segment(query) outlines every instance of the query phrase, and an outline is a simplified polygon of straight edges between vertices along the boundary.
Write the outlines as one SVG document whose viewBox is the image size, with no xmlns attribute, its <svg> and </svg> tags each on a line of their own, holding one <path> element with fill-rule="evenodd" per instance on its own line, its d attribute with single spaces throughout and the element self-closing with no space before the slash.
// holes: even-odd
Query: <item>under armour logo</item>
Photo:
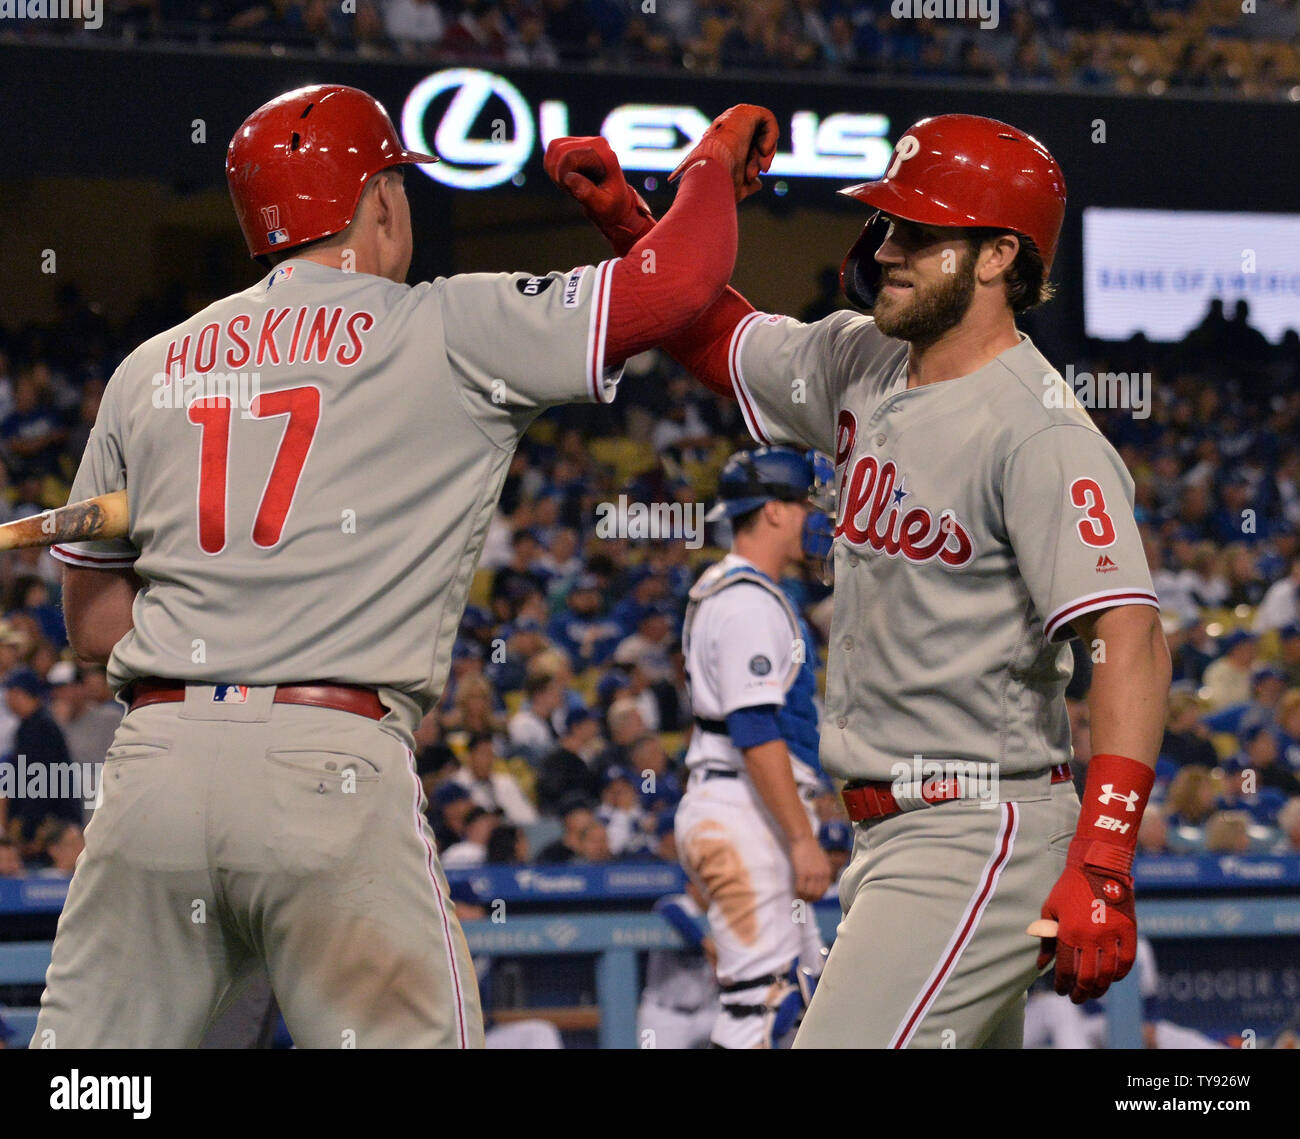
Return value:
<svg viewBox="0 0 1300 1139">
<path fill-rule="evenodd" d="M 1115 792 L 1113 784 L 1102 784 L 1102 793 L 1098 798 L 1103 805 L 1108 805 L 1114 800 L 1119 800 L 1125 803 L 1125 809 L 1129 812 L 1136 812 L 1139 793 L 1135 791 L 1127 795 Z"/>
<path fill-rule="evenodd" d="M 279 209 L 278 205 L 269 205 L 261 208 L 260 212 L 266 229 L 269 230 L 274 230 L 279 228 Z"/>
<path fill-rule="evenodd" d="M 1103 892 L 1109 897 L 1113 899 L 1121 897 L 1122 889 L 1119 884 L 1113 881 L 1107 881 L 1103 887 Z"/>
</svg>

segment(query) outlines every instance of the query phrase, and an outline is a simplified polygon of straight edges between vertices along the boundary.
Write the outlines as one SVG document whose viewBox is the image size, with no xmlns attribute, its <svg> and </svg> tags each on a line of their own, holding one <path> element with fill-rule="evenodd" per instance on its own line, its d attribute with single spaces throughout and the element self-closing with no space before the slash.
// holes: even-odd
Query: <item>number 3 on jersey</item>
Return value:
<svg viewBox="0 0 1300 1139">
<path fill-rule="evenodd" d="M 256 420 L 287 415 L 287 422 L 265 486 L 252 529 L 252 540 L 256 546 L 269 549 L 279 542 L 319 420 L 321 392 L 312 385 L 257 395 L 250 403 L 249 415 Z M 201 428 L 200 461 L 198 492 L 198 536 L 201 549 L 212 556 L 221 552 L 226 544 L 229 452 L 232 400 L 225 395 L 194 400 L 187 409 L 188 420 Z"/>
<path fill-rule="evenodd" d="M 1116 541 L 1116 532 L 1113 521 L 1107 511 L 1102 489 L 1094 479 L 1083 477 L 1075 480 L 1070 487 L 1070 498 L 1073 505 L 1084 510 L 1084 516 L 1076 524 L 1079 537 L 1085 545 L 1096 548 L 1110 547 Z"/>
</svg>

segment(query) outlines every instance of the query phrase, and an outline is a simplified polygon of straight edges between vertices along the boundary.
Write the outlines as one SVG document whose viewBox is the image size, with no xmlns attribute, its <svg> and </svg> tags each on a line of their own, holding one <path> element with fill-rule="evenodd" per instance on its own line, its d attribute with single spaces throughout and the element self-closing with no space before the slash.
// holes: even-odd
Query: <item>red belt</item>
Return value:
<svg viewBox="0 0 1300 1139">
<path fill-rule="evenodd" d="M 847 786 L 841 793 L 851 821 L 858 822 L 890 816 L 903 810 L 890 788 L 894 785 L 890 780 L 860 782 Z M 922 791 L 921 800 L 929 805 L 961 798 L 960 781 L 956 778 L 933 781 L 932 790 Z M 1051 784 L 1071 781 L 1072 777 L 1069 763 L 1055 765 L 1051 769 Z"/>
<path fill-rule="evenodd" d="M 312 706 L 333 709 L 381 721 L 388 712 L 375 690 L 363 686 L 336 684 L 310 683 L 277 686 L 272 703 Z M 129 711 L 153 704 L 184 702 L 186 682 L 149 677 L 134 681 L 129 690 Z"/>
</svg>

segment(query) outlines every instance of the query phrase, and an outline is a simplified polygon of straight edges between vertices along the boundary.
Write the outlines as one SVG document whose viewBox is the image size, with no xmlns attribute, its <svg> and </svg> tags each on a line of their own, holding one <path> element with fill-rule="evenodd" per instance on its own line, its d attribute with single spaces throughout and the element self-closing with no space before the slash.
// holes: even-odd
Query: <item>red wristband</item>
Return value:
<svg viewBox="0 0 1300 1139">
<path fill-rule="evenodd" d="M 1154 782 L 1154 771 L 1142 763 L 1120 755 L 1099 754 L 1093 756 L 1088 766 L 1086 783 L 1075 838 L 1071 844 L 1068 859 L 1071 865 L 1091 864 L 1121 874 L 1129 874 L 1141 819 Z"/>
</svg>

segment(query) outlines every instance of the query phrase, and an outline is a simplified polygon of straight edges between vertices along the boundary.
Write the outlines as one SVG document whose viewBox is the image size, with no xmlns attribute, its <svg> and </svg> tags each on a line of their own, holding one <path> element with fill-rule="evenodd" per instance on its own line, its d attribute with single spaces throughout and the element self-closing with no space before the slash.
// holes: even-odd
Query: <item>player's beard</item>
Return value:
<svg viewBox="0 0 1300 1139">
<path fill-rule="evenodd" d="M 922 345 L 933 343 L 962 320 L 969 309 L 975 294 L 974 255 L 969 246 L 965 246 L 960 260 L 953 273 L 944 275 L 938 282 L 924 287 L 914 285 L 906 300 L 882 291 L 877 297 L 872 312 L 877 328 L 889 337 Z"/>
</svg>

